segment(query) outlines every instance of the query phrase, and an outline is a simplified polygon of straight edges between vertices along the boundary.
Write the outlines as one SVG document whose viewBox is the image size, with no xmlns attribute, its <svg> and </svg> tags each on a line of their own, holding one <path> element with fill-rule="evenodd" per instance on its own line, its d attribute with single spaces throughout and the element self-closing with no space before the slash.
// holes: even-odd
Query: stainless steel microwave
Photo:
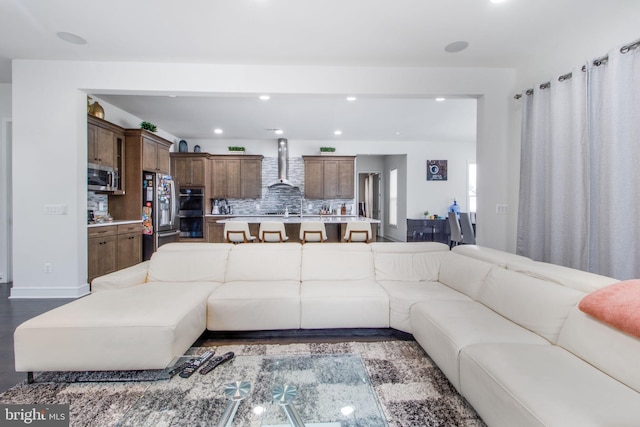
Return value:
<svg viewBox="0 0 640 427">
<path fill-rule="evenodd" d="M 119 175 L 118 170 L 112 167 L 89 163 L 88 166 L 88 190 L 93 191 L 115 191 L 119 190 Z"/>
</svg>

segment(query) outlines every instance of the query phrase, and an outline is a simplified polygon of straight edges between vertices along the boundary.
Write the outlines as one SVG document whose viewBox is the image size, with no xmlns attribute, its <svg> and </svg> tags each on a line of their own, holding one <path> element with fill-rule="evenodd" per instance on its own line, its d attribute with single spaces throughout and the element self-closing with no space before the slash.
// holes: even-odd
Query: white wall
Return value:
<svg viewBox="0 0 640 427">
<path fill-rule="evenodd" d="M 11 91 L 12 89 L 10 84 L 0 84 L 0 283 L 10 282 L 12 278 L 10 248 L 10 231 L 11 221 L 10 202 L 11 164 L 10 157 L 11 151 L 10 142 L 11 122 Z"/>
<path fill-rule="evenodd" d="M 495 215 L 495 203 L 516 203 L 509 198 L 506 160 L 509 149 L 509 102 L 515 90 L 515 71 L 510 69 L 323 67 L 251 66 L 147 63 L 15 60 L 13 64 L 14 196 L 14 297 L 56 296 L 61 297 L 78 296 L 88 292 L 87 276 L 86 207 L 86 92 L 109 91 L 113 93 L 274 93 L 400 95 L 470 95 L 478 98 L 478 146 L 477 150 L 479 206 L 478 243 L 504 250 L 515 237 L 515 230 L 510 230 L 507 217 Z M 43 205 L 51 203 L 68 205 L 68 215 L 43 216 Z M 53 263 L 53 272 L 44 274 L 44 262 Z M 40 113 L 36 121 L 32 115 L 35 99 Z M 407 190 L 412 193 L 414 185 L 409 179 Z M 36 188 L 40 197 L 31 196 Z M 384 154 L 382 147 L 372 147 Z M 375 154 L 371 150 L 354 150 Z"/>
</svg>

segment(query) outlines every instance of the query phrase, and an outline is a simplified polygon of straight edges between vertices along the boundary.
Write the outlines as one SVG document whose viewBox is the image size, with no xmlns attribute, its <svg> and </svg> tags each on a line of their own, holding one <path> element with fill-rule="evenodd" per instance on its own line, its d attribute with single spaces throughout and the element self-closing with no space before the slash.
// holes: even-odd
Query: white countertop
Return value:
<svg viewBox="0 0 640 427">
<path fill-rule="evenodd" d="M 122 225 L 129 224 L 142 223 L 142 222 L 141 218 L 140 220 L 115 220 L 108 222 L 98 223 L 88 224 L 87 227 L 90 228 L 96 227 L 111 226 Z"/>
<path fill-rule="evenodd" d="M 259 223 L 265 221 L 275 221 L 287 223 L 300 223 L 306 221 L 321 221 L 327 223 L 336 223 L 336 224 L 352 222 L 357 222 L 380 223 L 380 220 L 370 218 L 354 216 L 324 215 L 305 215 L 301 218 L 299 215 L 286 217 L 279 215 L 264 215 L 262 216 L 237 216 L 219 220 L 216 222 L 221 223 L 242 221 L 250 223 Z M 217 215 L 209 215 L 209 217 L 214 217 Z"/>
</svg>

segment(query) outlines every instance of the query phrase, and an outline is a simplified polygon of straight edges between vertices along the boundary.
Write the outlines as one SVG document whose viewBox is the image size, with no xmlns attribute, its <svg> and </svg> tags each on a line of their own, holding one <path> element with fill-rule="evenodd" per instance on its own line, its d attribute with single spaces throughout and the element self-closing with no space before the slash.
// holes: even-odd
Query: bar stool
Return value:
<svg viewBox="0 0 640 427">
<path fill-rule="evenodd" d="M 226 222 L 224 228 L 224 235 L 226 242 L 231 243 L 242 243 L 253 242 L 257 237 L 250 234 L 249 226 L 248 222 L 236 221 L 231 222 Z"/>
<path fill-rule="evenodd" d="M 450 245 L 449 243 L 450 248 L 456 246 L 462 242 L 462 234 L 460 224 L 458 219 L 456 213 L 452 212 L 448 212 L 448 220 L 450 228 Z"/>
<path fill-rule="evenodd" d="M 302 244 L 309 242 L 322 242 L 327 240 L 327 236 L 325 224 L 320 221 L 306 221 L 301 223 L 300 227 L 300 231 L 299 238 Z"/>
<path fill-rule="evenodd" d="M 475 234 L 470 217 L 469 213 L 461 212 L 460 215 L 460 221 L 462 233 L 462 244 L 470 244 L 475 245 L 476 243 Z"/>
<path fill-rule="evenodd" d="M 346 228 L 344 238 L 347 242 L 362 242 L 369 243 L 372 237 L 372 233 L 371 224 L 368 222 L 348 222 Z"/>
<path fill-rule="evenodd" d="M 283 222 L 273 221 L 266 221 L 260 223 L 259 234 L 258 232 L 259 238 L 263 243 L 268 242 L 283 242 L 288 240 Z"/>
</svg>

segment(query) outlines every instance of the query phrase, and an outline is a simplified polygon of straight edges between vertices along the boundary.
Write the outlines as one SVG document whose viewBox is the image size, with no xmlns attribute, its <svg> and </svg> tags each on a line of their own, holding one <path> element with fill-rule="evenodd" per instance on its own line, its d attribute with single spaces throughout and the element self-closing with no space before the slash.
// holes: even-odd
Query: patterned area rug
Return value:
<svg viewBox="0 0 640 427">
<path fill-rule="evenodd" d="M 94 426 L 137 425 L 123 420 L 139 409 L 140 404 L 134 407 L 141 397 L 163 413 L 163 419 L 148 425 L 161 424 L 175 426 L 216 425 L 227 403 L 220 391 L 228 380 L 224 378 L 225 365 L 222 365 L 203 377 L 197 373 L 188 379 L 177 377 L 167 380 L 164 371 L 82 373 L 48 373 L 37 376 L 34 384 L 21 383 L 0 395 L 0 402 L 22 404 L 49 404 L 66 403 L 70 405 L 71 426 Z M 190 349 L 188 355 L 198 355 L 208 349 L 215 349 L 217 356 L 232 350 L 236 355 L 252 356 L 357 354 L 361 357 L 385 417 L 390 427 L 435 426 L 484 426 L 483 422 L 468 403 L 463 399 L 417 343 L 413 341 L 385 341 L 377 342 L 315 343 L 280 345 L 225 345 Z M 250 412 L 250 407 L 240 405 L 233 426 L 261 425 Z M 201 381 L 211 382 L 211 387 L 203 387 Z M 247 376 L 260 374 L 248 372 Z M 343 421 L 342 426 L 351 425 Z"/>
</svg>

